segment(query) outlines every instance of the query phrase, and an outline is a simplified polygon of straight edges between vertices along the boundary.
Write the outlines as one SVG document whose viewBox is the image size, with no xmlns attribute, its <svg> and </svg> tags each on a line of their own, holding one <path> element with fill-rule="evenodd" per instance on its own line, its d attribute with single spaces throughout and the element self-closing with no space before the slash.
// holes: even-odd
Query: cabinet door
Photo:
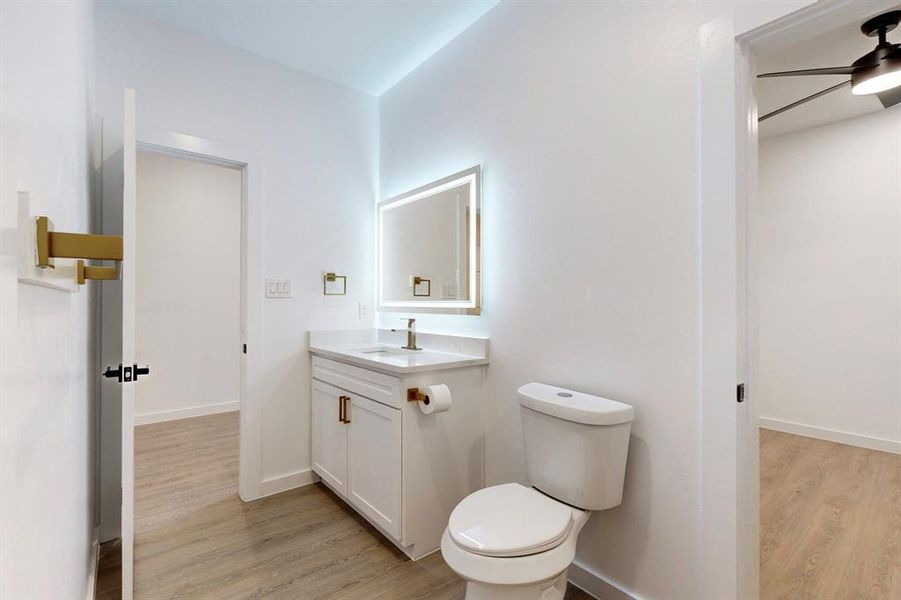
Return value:
<svg viewBox="0 0 901 600">
<path fill-rule="evenodd" d="M 347 393 L 330 385 L 314 380 L 312 391 L 312 468 L 331 488 L 341 495 L 346 497 L 347 493 L 348 425 L 340 421 L 342 401 L 349 405 L 349 401 L 343 401 L 341 397 L 347 397 Z"/>
<path fill-rule="evenodd" d="M 351 504 L 395 539 L 400 540 L 402 532 L 401 523 L 401 410 L 389 407 L 363 397 L 351 395 L 349 414 L 348 500 Z"/>
</svg>

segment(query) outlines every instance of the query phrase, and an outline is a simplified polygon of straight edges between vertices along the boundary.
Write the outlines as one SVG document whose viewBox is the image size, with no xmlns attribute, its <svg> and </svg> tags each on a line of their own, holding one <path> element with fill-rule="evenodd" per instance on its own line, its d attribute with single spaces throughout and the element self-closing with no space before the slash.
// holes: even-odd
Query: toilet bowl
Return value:
<svg viewBox="0 0 901 600">
<path fill-rule="evenodd" d="M 458 575 L 467 580 L 466 599 L 550 600 L 564 597 L 567 570 L 574 557 L 577 537 L 591 513 L 562 504 L 534 489 L 514 483 L 486 488 L 468 496 L 453 511 L 441 542 L 441 550 L 446 562 Z"/>
<path fill-rule="evenodd" d="M 566 590 L 568 568 L 574 558 L 578 536 L 593 510 L 603 510 L 621 503 L 630 428 L 633 417 L 632 407 L 612 400 L 532 382 L 519 389 L 527 470 L 532 487 L 508 483 L 481 489 L 464 498 L 453 510 L 441 542 L 441 552 L 449 567 L 467 581 L 466 600 L 562 600 Z"/>
</svg>

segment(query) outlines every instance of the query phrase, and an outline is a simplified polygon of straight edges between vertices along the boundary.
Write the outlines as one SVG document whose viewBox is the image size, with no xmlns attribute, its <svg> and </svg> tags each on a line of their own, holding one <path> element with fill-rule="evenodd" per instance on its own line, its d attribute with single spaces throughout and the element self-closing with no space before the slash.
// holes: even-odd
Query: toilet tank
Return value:
<svg viewBox="0 0 901 600">
<path fill-rule="evenodd" d="M 539 383 L 530 383 L 518 388 L 528 477 L 530 484 L 551 497 L 581 509 L 601 511 L 621 504 L 633 409 L 630 405 L 600 397 Z"/>
</svg>

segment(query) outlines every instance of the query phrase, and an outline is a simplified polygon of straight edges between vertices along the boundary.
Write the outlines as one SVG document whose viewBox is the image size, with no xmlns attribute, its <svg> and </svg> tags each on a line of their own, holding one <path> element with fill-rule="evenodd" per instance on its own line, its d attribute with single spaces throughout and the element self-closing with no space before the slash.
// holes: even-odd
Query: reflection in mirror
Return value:
<svg viewBox="0 0 901 600">
<path fill-rule="evenodd" d="M 480 314 L 479 290 L 480 167 L 474 167 L 379 204 L 379 309 L 443 313 Z"/>
</svg>

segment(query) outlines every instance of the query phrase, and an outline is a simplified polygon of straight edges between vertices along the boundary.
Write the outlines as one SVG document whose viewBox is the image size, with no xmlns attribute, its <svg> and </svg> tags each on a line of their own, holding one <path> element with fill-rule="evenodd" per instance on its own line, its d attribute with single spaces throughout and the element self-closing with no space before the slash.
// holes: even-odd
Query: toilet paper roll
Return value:
<svg viewBox="0 0 901 600">
<path fill-rule="evenodd" d="M 430 414 L 444 412 L 448 411 L 451 407 L 452 403 L 452 395 L 446 384 L 439 384 L 420 388 L 420 392 L 426 397 L 418 403 L 421 411 L 425 414 Z"/>
</svg>

